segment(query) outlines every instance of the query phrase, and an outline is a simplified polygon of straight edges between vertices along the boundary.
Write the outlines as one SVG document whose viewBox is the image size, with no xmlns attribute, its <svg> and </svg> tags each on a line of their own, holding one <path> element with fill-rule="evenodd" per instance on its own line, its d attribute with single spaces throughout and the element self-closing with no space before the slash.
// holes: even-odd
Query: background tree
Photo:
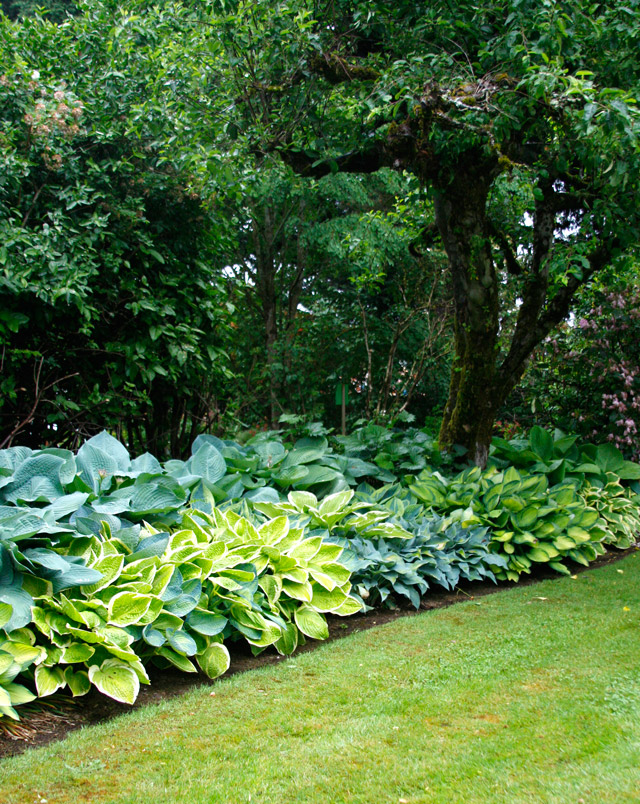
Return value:
<svg viewBox="0 0 640 804">
<path fill-rule="evenodd" d="M 145 67 L 143 50 L 134 51 L 125 41 L 115 49 L 101 23 L 113 24 L 102 10 L 100 17 L 62 28 L 39 21 L 24 26 L 3 20 L 2 76 L 0 86 L 4 172 L 0 195 L 2 232 L 0 310 L 2 349 L 2 442 L 5 447 L 19 435 L 21 444 L 72 443 L 109 425 L 136 451 L 152 448 L 161 454 L 180 454 L 200 430 L 210 429 L 217 416 L 216 396 L 228 371 L 224 351 L 230 309 L 209 265 L 218 255 L 225 230 L 211 222 L 199 196 L 190 186 L 190 178 L 160 152 L 156 117 L 146 131 L 131 133 L 132 103 L 141 90 Z M 83 62 L 92 64 L 92 79 L 80 73 Z"/>
</svg>

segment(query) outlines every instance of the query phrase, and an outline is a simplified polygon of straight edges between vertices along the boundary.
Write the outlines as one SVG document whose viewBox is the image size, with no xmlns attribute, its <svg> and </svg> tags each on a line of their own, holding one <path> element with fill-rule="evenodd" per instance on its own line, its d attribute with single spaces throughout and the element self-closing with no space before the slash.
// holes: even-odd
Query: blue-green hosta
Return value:
<svg viewBox="0 0 640 804">
<path fill-rule="evenodd" d="M 81 553 L 86 565 L 100 572 L 100 581 L 53 595 L 37 596 L 29 626 L 19 629 L 20 640 L 33 649 L 26 675 L 31 674 L 39 697 L 68 687 L 73 695 L 84 695 L 92 686 L 117 700 L 131 704 L 137 696 L 140 684 L 148 683 L 147 663 L 172 664 L 188 673 L 200 669 L 213 679 L 227 670 L 230 660 L 225 640 L 246 639 L 256 653 L 271 645 L 284 654 L 290 654 L 305 636 L 321 639 L 328 635 L 325 612 L 346 616 L 361 609 L 361 604 L 351 593 L 350 572 L 340 561 L 342 549 L 305 536 L 301 530 L 292 528 L 284 516 L 257 527 L 236 513 L 215 511 L 210 515 L 197 511 L 187 512 L 175 533 L 144 526 L 135 539 L 129 532 L 125 540 L 106 531 L 103 538 L 93 537 Z"/>
<path fill-rule="evenodd" d="M 333 494 L 319 502 L 312 493 L 290 492 L 287 502 L 254 504 L 256 509 L 269 516 L 285 515 L 329 542 L 339 544 L 345 548 L 344 560 L 353 573 L 352 581 L 359 596 L 369 604 L 392 602 L 391 595 L 406 597 L 417 609 L 421 597 L 433 583 L 453 590 L 461 580 L 495 580 L 494 569 L 506 567 L 506 559 L 490 552 L 487 528 L 463 528 L 457 523 L 449 523 L 426 509 L 407 489 L 396 484 L 375 490 L 369 486 L 361 486 L 356 494 L 351 490 Z"/>
</svg>

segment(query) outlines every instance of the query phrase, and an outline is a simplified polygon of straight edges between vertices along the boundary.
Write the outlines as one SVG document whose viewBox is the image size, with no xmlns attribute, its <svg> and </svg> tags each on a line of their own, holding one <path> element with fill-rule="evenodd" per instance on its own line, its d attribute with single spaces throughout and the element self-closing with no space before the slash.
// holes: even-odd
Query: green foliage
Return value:
<svg viewBox="0 0 640 804">
<path fill-rule="evenodd" d="M 318 535 L 328 542 L 344 547 L 344 561 L 353 574 L 352 581 L 358 594 L 368 607 L 383 603 L 394 605 L 394 598 L 405 597 L 418 609 L 421 598 L 433 583 L 453 590 L 461 580 L 468 581 L 486 579 L 495 580 L 491 567 L 505 567 L 505 559 L 490 552 L 486 528 L 462 528 L 458 523 L 450 524 L 426 509 L 407 490 L 398 485 L 384 486 L 377 490 L 363 484 L 357 492 L 345 491 L 325 497 L 321 503 L 309 492 L 291 492 L 286 503 L 256 503 L 254 507 L 266 516 L 285 515 L 298 525 L 309 529 L 310 534 Z"/>
<path fill-rule="evenodd" d="M 586 564 L 604 551 L 602 542 L 616 543 L 609 525 L 595 508 L 590 507 L 579 492 L 580 485 L 567 481 L 550 487 L 546 473 L 533 474 L 523 473 L 512 466 L 503 472 L 492 468 L 483 472 L 477 467 L 448 480 L 437 473 L 422 472 L 408 488 L 425 504 L 446 517 L 447 521 L 460 523 L 464 526 L 482 524 L 490 528 L 492 549 L 508 556 L 508 568 L 496 572 L 496 577 L 517 580 L 521 572 L 530 572 L 534 563 L 547 563 L 556 571 L 568 574 L 570 570 L 561 562 L 564 557 Z"/>
<path fill-rule="evenodd" d="M 210 266 L 218 261 L 226 223 L 213 223 L 179 158 L 166 152 L 161 138 L 173 125 L 167 116 L 148 119 L 145 128 L 137 127 L 135 103 L 153 73 L 149 49 L 128 47 L 141 31 L 128 31 L 116 47 L 109 34 L 114 22 L 107 8 L 95 4 L 87 14 L 59 27 L 37 20 L 22 24 L 0 19 L 0 147 L 5 171 L 0 189 L 0 273 L 0 343 L 4 357 L 0 409 L 0 443 L 77 445 L 83 438 L 109 425 L 139 451 L 145 446 L 165 455 L 182 453 L 215 411 L 213 399 L 228 371 L 225 354 L 230 309 Z"/>
</svg>

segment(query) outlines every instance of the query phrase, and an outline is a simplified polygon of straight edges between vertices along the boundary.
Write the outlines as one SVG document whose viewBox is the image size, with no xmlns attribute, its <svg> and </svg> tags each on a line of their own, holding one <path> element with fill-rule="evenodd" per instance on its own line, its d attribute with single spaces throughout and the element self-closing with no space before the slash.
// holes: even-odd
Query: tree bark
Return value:
<svg viewBox="0 0 640 804">
<path fill-rule="evenodd" d="M 497 168 L 486 163 L 459 173 L 451 184 L 436 196 L 436 219 L 449 261 L 453 283 L 455 356 L 453 362 L 449 393 L 440 433 L 440 442 L 443 447 L 459 444 L 466 447 L 470 456 L 478 465 L 485 465 L 491 436 L 491 430 L 500 399 L 499 389 L 496 384 L 497 341 L 499 326 L 498 282 L 492 257 L 486 210 L 487 195 Z"/>
</svg>

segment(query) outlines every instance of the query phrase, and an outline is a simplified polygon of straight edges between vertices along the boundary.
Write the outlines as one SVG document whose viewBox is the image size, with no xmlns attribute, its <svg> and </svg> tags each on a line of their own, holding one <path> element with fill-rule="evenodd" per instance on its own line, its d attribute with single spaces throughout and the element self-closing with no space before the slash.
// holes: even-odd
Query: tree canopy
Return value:
<svg viewBox="0 0 640 804">
<path fill-rule="evenodd" d="M 570 313 L 577 292 L 605 270 L 621 273 L 638 241 L 638 41 L 640 22 L 639 4 L 594 3 L 582 10 L 558 0 L 475 3 L 291 0 L 287 2 L 121 3 L 83 0 L 61 25 L 26 16 L 16 23 L 3 19 L 3 155 L 9 167 L 1 188 L 6 251 L 1 322 L 4 326 L 7 435 L 28 418 L 35 395 L 27 374 L 51 368 L 35 385 L 59 388 L 57 407 L 78 405 L 80 379 L 69 379 L 82 351 L 94 364 L 83 405 L 100 413 L 107 388 L 115 405 L 136 398 L 124 438 L 142 426 L 141 438 L 172 429 L 167 421 L 152 425 L 153 415 L 175 416 L 180 409 L 195 428 L 211 426 L 213 409 L 275 422 L 279 414 L 327 403 L 335 381 L 348 376 L 366 413 L 400 410 L 430 387 L 434 406 L 443 405 L 441 445 L 463 444 L 478 464 L 484 464 L 494 422 L 511 391 L 519 384 L 534 351 Z M 451 321 L 449 399 L 435 399 L 447 361 L 443 326 Z M 35 319 L 46 322 L 41 339 L 25 336 Z"/>
</svg>

